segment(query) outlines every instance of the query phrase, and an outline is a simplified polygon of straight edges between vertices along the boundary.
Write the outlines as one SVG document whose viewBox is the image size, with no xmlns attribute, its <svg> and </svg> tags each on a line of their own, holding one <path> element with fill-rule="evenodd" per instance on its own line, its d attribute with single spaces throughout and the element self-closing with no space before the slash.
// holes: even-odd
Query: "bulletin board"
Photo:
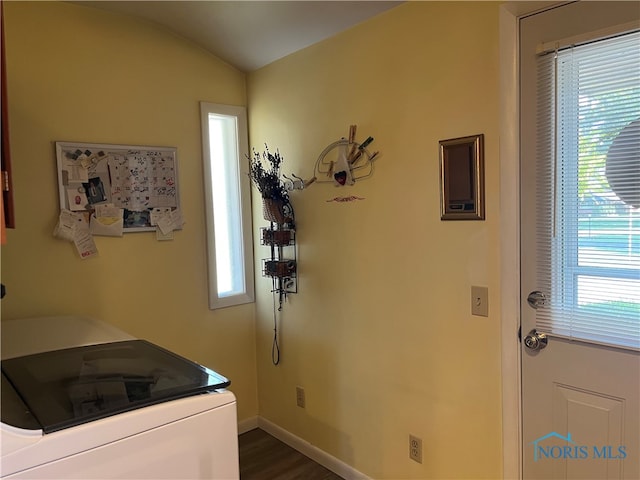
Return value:
<svg viewBox="0 0 640 480">
<path fill-rule="evenodd" d="M 123 210 L 123 232 L 155 231 L 154 214 L 169 213 L 179 208 L 178 170 L 177 165 L 177 149 L 173 147 L 159 147 L 62 142 L 56 142 L 56 149 L 60 205 L 61 209 L 89 215 L 101 205 L 112 205 Z"/>
</svg>

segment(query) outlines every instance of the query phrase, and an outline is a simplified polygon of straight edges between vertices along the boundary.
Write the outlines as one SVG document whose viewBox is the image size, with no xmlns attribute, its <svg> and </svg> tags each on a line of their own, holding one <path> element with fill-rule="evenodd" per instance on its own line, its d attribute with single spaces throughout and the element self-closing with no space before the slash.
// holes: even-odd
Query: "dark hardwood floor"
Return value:
<svg viewBox="0 0 640 480">
<path fill-rule="evenodd" d="M 343 480 L 342 478 L 260 429 L 254 429 L 239 436 L 240 480 L 289 480 L 294 479 L 317 480 Z"/>
</svg>

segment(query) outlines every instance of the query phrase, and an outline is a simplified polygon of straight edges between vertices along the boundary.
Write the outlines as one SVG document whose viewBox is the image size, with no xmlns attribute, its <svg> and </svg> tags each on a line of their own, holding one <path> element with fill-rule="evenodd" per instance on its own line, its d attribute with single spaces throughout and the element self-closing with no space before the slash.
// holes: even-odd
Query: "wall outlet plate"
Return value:
<svg viewBox="0 0 640 480">
<path fill-rule="evenodd" d="M 422 439 L 413 435 L 409 435 L 409 458 L 419 463 L 422 463 Z"/>
<path fill-rule="evenodd" d="M 305 392 L 303 387 L 297 386 L 296 389 L 296 403 L 298 407 L 305 408 L 306 404 Z"/>
</svg>

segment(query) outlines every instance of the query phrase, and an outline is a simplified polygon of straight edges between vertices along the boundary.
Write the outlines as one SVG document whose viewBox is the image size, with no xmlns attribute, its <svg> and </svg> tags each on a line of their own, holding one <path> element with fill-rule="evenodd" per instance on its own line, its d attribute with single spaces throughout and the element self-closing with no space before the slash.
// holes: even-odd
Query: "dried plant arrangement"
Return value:
<svg viewBox="0 0 640 480">
<path fill-rule="evenodd" d="M 277 150 L 275 154 L 270 152 L 265 144 L 265 151 L 261 154 L 253 149 L 253 155 L 250 159 L 250 177 L 252 181 L 257 188 L 263 198 L 268 199 L 288 201 L 289 197 L 283 183 L 280 178 L 280 167 L 282 163 L 282 158 Z"/>
<path fill-rule="evenodd" d="M 291 223 L 293 218 L 293 211 L 289 199 L 289 195 L 284 183 L 280 177 L 280 168 L 283 160 L 278 150 L 274 153 L 270 152 L 267 145 L 265 145 L 265 151 L 261 154 L 253 149 L 253 156 L 249 158 L 250 164 L 249 175 L 253 183 L 260 193 L 263 199 L 263 207 L 265 219 L 278 224 Z"/>
</svg>

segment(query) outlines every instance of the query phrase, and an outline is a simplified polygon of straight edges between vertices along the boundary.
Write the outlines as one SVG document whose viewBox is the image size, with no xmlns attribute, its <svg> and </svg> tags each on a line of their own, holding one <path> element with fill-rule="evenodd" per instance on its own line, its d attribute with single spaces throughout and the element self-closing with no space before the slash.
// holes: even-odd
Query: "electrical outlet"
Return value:
<svg viewBox="0 0 640 480">
<path fill-rule="evenodd" d="M 305 408 L 306 404 L 305 393 L 305 391 L 303 387 L 297 386 L 296 389 L 296 403 L 298 407 Z"/>
<path fill-rule="evenodd" d="M 422 463 L 422 439 L 409 434 L 409 458 L 419 463 Z"/>
</svg>

